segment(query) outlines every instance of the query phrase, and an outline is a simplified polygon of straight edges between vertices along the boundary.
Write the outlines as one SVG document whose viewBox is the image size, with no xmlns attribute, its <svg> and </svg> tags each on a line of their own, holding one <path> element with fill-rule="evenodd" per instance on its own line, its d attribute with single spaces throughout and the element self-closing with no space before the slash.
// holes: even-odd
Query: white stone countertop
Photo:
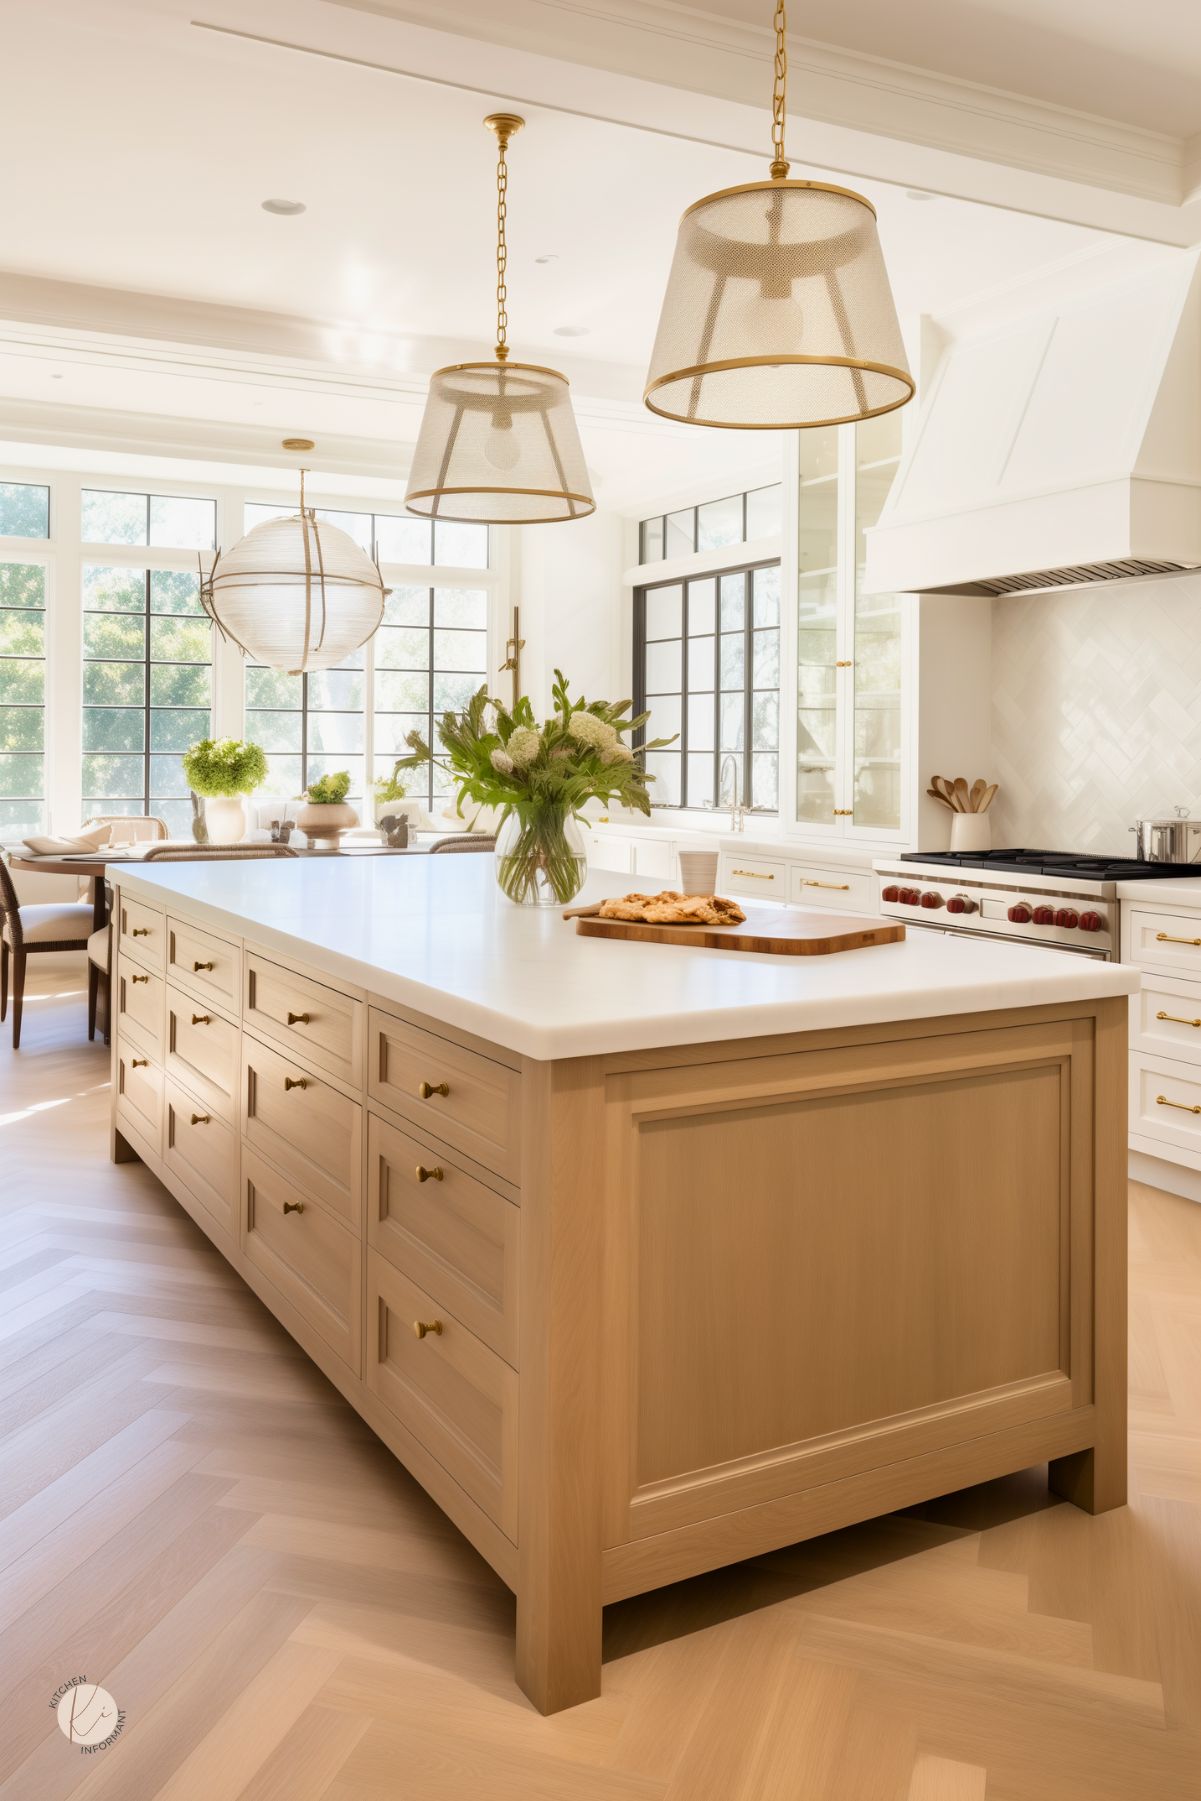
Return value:
<svg viewBox="0 0 1201 1801">
<path fill-rule="evenodd" d="M 1117 895 L 1120 901 L 1127 903 L 1141 901 L 1150 906 L 1169 905 L 1187 906 L 1201 913 L 1201 876 L 1193 878 L 1144 879 L 1117 883 Z"/>
<path fill-rule="evenodd" d="M 433 857 L 240 861 L 142 866 L 113 872 L 129 894 L 255 944 L 281 962 L 300 962 L 523 1055 L 550 1059 L 1123 995 L 1138 987 L 1137 969 L 1047 949 L 915 931 L 905 942 L 822 956 L 785 957 L 583 938 L 557 909 L 516 908 L 496 887 L 490 854 Z M 632 877 L 595 872 L 575 905 L 630 890 Z"/>
</svg>

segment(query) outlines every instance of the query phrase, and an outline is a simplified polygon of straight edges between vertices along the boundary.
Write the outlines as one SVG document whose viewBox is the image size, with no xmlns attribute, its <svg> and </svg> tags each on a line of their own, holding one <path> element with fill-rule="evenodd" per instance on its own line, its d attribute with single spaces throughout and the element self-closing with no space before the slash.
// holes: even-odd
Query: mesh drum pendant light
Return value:
<svg viewBox="0 0 1201 1801">
<path fill-rule="evenodd" d="M 218 553 L 208 574 L 201 577 L 201 602 L 224 636 L 234 641 L 253 661 L 293 674 L 324 670 L 335 666 L 372 636 L 381 623 L 386 592 L 377 564 L 343 531 L 318 520 L 314 511 L 305 507 L 303 469 L 300 473 L 300 506 L 297 514 L 267 520 L 247 533 L 227 554 Z"/>
<path fill-rule="evenodd" d="M 551 368 L 508 362 L 506 292 L 507 145 L 524 121 L 514 114 L 491 114 L 485 121 L 498 143 L 497 336 L 494 361 L 457 364 L 433 373 L 409 478 L 406 502 L 409 511 L 427 517 L 503 524 L 563 521 L 586 517 L 596 507 L 570 401 L 568 379 Z"/>
<path fill-rule="evenodd" d="M 787 62 L 784 0 L 778 0 L 775 15 L 776 38 L 771 179 L 712 193 L 689 208 L 682 219 L 644 393 L 647 408 L 668 418 L 703 426 L 768 429 L 836 424 L 867 418 L 904 405 L 914 392 L 870 202 L 850 189 L 789 178 L 784 143 Z"/>
</svg>

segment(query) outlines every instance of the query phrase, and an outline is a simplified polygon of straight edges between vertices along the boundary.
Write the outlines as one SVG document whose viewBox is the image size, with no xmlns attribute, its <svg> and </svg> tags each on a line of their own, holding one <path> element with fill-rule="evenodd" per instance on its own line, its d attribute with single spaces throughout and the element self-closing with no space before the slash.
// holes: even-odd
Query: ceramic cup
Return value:
<svg viewBox="0 0 1201 1801">
<path fill-rule="evenodd" d="M 950 850 L 960 852 L 979 852 L 991 849 L 991 825 L 987 813 L 957 813 L 951 815 Z"/>
<path fill-rule="evenodd" d="M 718 855 L 717 851 L 692 851 L 679 853 L 682 891 L 687 895 L 712 896 L 716 890 Z"/>
</svg>

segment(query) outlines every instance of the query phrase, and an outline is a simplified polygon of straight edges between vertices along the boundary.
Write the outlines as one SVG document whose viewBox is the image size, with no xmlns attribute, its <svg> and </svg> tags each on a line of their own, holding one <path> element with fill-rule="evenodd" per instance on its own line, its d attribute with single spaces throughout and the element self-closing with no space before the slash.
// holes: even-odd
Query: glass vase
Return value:
<svg viewBox="0 0 1201 1801">
<path fill-rule="evenodd" d="M 581 891 L 587 872 L 587 856 L 580 828 L 574 816 L 564 808 L 544 807 L 509 813 L 499 828 L 495 850 L 495 870 L 497 882 L 506 898 L 518 905 L 554 906 L 567 904 Z"/>
</svg>

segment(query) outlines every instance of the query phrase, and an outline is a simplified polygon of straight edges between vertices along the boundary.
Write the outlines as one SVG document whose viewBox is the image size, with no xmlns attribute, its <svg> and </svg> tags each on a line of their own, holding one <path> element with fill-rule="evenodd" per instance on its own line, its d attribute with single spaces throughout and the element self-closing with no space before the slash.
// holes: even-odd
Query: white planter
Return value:
<svg viewBox="0 0 1201 1801">
<path fill-rule="evenodd" d="M 245 835 L 248 825 L 246 803 L 243 796 L 208 797 L 205 802 L 205 819 L 210 845 L 239 843 Z"/>
<path fill-rule="evenodd" d="M 324 843 L 335 844 L 345 830 L 358 825 L 358 815 L 355 809 L 347 803 L 313 803 L 306 801 L 299 808 L 296 815 L 296 826 L 305 833 L 310 843 Z"/>
</svg>

